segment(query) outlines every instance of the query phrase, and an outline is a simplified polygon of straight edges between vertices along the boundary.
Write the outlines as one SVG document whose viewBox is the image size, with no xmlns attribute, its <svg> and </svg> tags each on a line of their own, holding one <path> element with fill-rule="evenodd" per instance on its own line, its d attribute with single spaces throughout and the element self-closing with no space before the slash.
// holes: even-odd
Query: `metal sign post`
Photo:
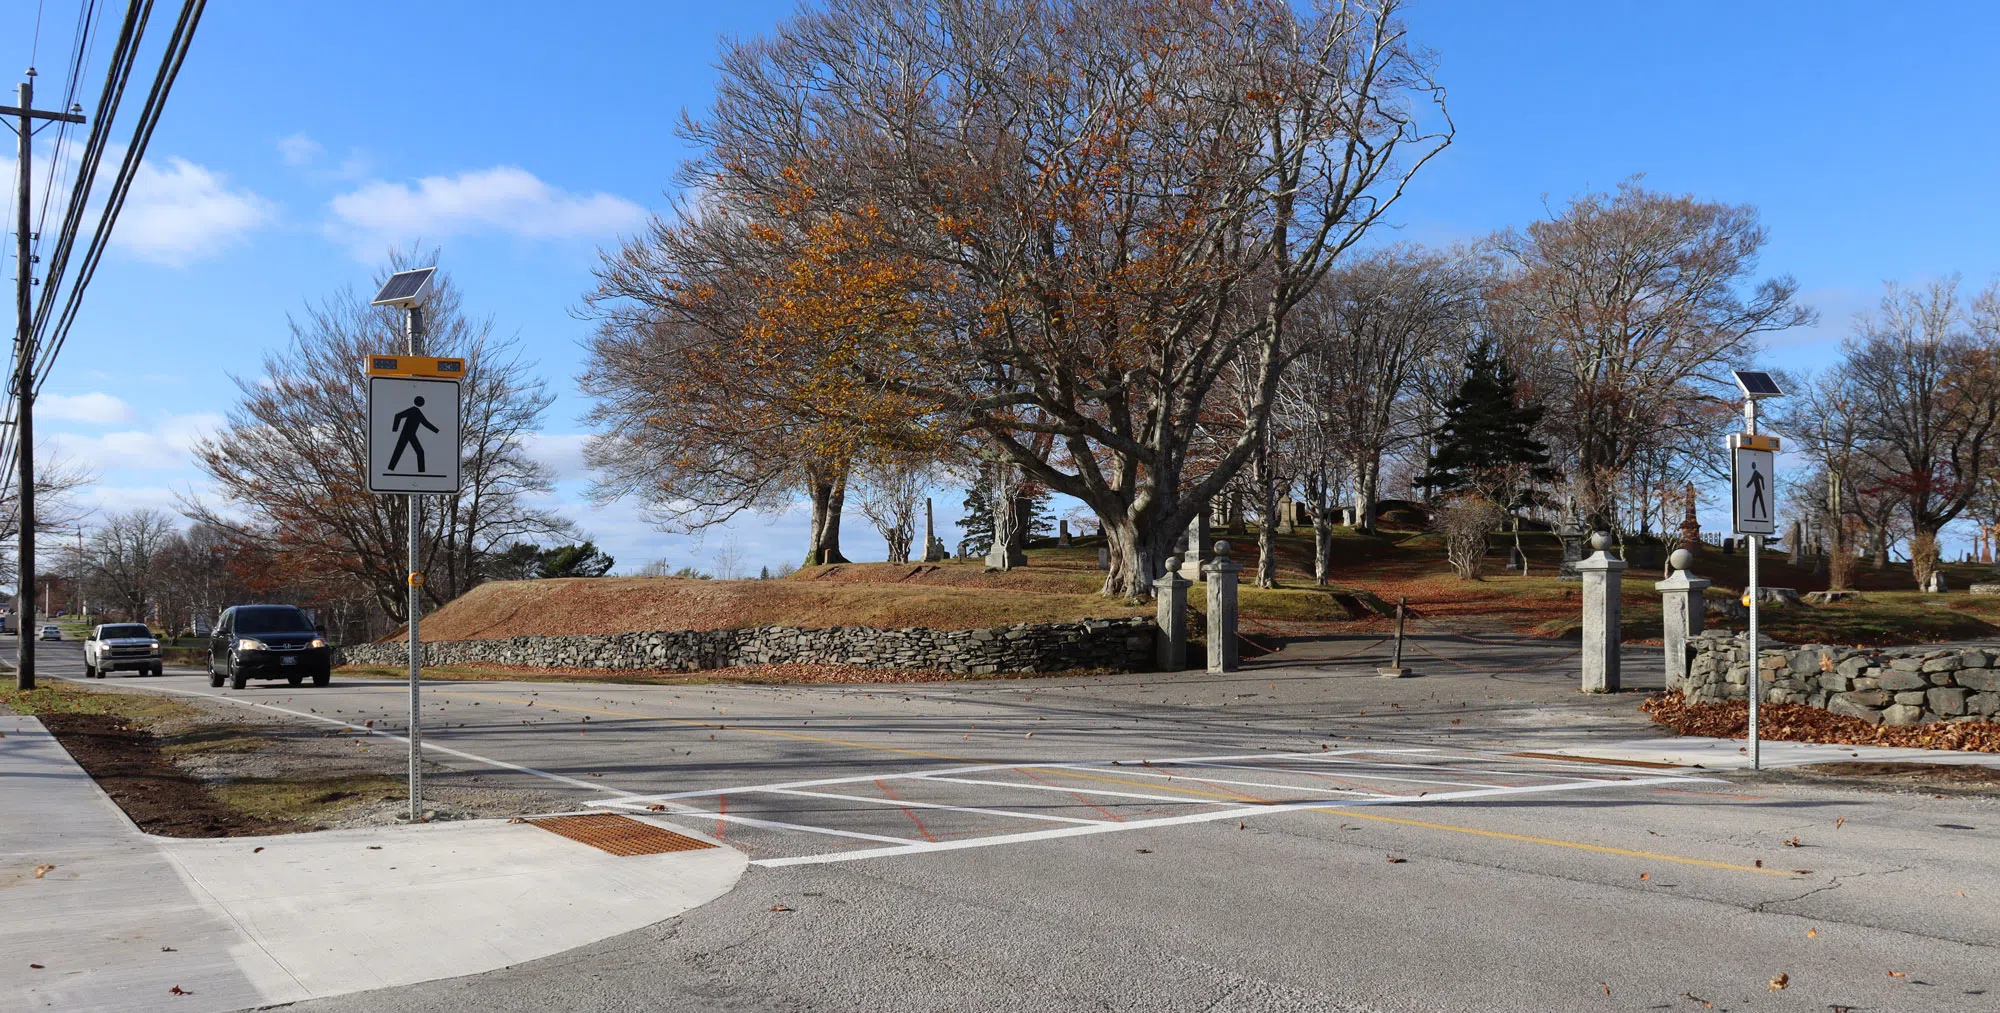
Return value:
<svg viewBox="0 0 2000 1013">
<path fill-rule="evenodd" d="M 1746 681 L 1748 704 L 1748 749 L 1753 770 L 1761 770 L 1760 702 L 1761 682 L 1759 557 L 1764 536 L 1775 533 L 1775 455 L 1780 443 L 1776 438 L 1757 434 L 1757 402 L 1763 398 L 1783 395 L 1767 373 L 1738 371 L 1734 377 L 1744 396 L 1745 433 L 1728 435 L 1728 447 L 1731 454 L 1732 497 L 1732 527 L 1735 533 L 1748 536 L 1748 578 L 1745 598 L 1748 610 L 1748 646 L 1749 670 Z"/>
<path fill-rule="evenodd" d="M 397 306 L 405 311 L 406 356 L 368 356 L 368 481 L 371 492 L 405 494 L 407 502 L 408 599 L 407 604 L 409 716 L 407 725 L 409 818 L 412 823 L 423 820 L 422 780 L 421 647 L 419 632 L 422 584 L 420 496 L 427 494 L 449 494 L 459 491 L 460 378 L 465 370 L 463 360 L 418 357 L 423 327 L 422 301 L 429 294 L 433 267 L 393 274 L 372 304 Z"/>
</svg>

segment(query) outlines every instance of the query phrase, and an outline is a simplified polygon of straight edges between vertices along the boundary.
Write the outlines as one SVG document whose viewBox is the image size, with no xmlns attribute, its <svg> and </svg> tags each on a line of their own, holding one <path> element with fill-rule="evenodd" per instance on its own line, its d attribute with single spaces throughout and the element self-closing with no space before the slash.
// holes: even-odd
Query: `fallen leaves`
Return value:
<svg viewBox="0 0 2000 1013">
<path fill-rule="evenodd" d="M 1876 745 L 1969 751 L 2000 752 L 2000 723 L 1987 721 L 1947 722 L 1902 726 L 1875 725 L 1802 704 L 1764 704 L 1760 709 L 1760 734 L 1763 739 L 1853 745 Z M 1656 721 L 1680 734 L 1739 739 L 1747 737 L 1748 711 L 1747 701 L 1690 705 L 1679 693 L 1654 695 L 1640 707 Z"/>
<path fill-rule="evenodd" d="M 253 854 L 257 853 L 261 853 L 265 849 L 262 845 L 257 847 L 253 848 Z"/>
<path fill-rule="evenodd" d="M 1781 842 L 1784 846 L 1798 848 L 1804 846 L 1798 836 Z"/>
<path fill-rule="evenodd" d="M 781 903 L 772 905 L 768 910 L 772 912 L 790 912 L 794 910 L 788 906 Z"/>
<path fill-rule="evenodd" d="M 666 811 L 667 807 L 665 804 L 659 803 L 653 803 L 655 804 L 650 804 L 646 807 L 647 811 L 658 812 Z"/>
<path fill-rule="evenodd" d="M 39 864 L 34 869 L 34 878 L 39 879 L 44 878 L 47 873 L 54 870 L 56 866 L 52 864 Z"/>
<path fill-rule="evenodd" d="M 1716 1008 L 1713 1002 L 1695 996 L 1691 993 L 1683 992 L 1682 997 L 1699 1004 L 1705 1008 L 1710 1009 Z"/>
<path fill-rule="evenodd" d="M 1767 987 L 1767 992 L 1774 992 L 1786 989 L 1789 985 L 1789 977 L 1787 973 L 1781 972 L 1771 978 Z"/>
<path fill-rule="evenodd" d="M 1650 873 L 1644 872 L 1639 874 L 1639 879 L 1642 881 L 1648 881 L 1650 878 Z"/>
<path fill-rule="evenodd" d="M 1136 848 L 1135 852 L 1139 854 L 1151 854 L 1153 849 L 1144 848 Z"/>
<path fill-rule="evenodd" d="M 1887 976 L 1894 978 L 1906 978 L 1907 974 L 1906 973 L 1894 970 L 1887 970 Z"/>
<path fill-rule="evenodd" d="M 1843 825 L 1846 819 L 1845 817 L 1840 817 L 1836 819 L 1835 828 L 1838 829 Z"/>
<path fill-rule="evenodd" d="M 32 969 L 44 969 L 44 965 L 36 963 L 30 963 L 28 966 Z"/>
<path fill-rule="evenodd" d="M 1818 934 L 1816 928 L 1809 928 L 1806 934 L 1808 938 L 1816 938 Z"/>
<path fill-rule="evenodd" d="M 1612 995 L 1612 991 L 1606 982 L 1600 981 L 1599 983 L 1604 995 L 1608 997 Z"/>
<path fill-rule="evenodd" d="M 178 996 L 194 995 L 193 991 L 183 989 L 181 986 L 175 985 L 169 989 L 170 994 Z"/>
<path fill-rule="evenodd" d="M 1407 858 L 1392 856 L 1386 856 L 1386 861 L 1390 864 L 1400 864 L 1408 862 Z"/>
</svg>

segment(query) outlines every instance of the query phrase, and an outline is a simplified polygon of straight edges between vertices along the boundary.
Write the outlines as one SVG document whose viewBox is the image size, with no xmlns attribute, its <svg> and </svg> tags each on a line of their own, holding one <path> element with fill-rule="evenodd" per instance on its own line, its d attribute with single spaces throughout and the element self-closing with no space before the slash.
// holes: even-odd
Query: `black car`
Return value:
<svg viewBox="0 0 2000 1013">
<path fill-rule="evenodd" d="M 303 609 L 287 605 L 241 605 L 224 610 L 210 636 L 208 663 L 211 687 L 221 687 L 226 679 L 233 689 L 244 689 L 249 679 L 285 679 L 295 687 L 310 676 L 315 686 L 326 686 L 330 680 L 330 652 L 323 635 Z"/>
</svg>

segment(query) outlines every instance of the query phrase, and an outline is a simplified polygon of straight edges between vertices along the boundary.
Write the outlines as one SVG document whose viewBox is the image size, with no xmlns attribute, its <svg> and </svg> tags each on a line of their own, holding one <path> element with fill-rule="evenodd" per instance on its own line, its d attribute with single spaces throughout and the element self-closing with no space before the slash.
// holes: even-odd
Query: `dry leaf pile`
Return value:
<svg viewBox="0 0 2000 1013">
<path fill-rule="evenodd" d="M 1802 704 L 1766 704 L 1760 708 L 1760 734 L 1763 739 L 1849 745 L 1865 745 L 1989 752 L 2000 752 L 2000 723 L 1986 722 L 1937 723 L 1905 726 L 1879 726 Z M 1748 704 L 1744 701 L 1697 704 L 1687 702 L 1679 693 L 1668 693 L 1651 696 L 1641 707 L 1653 720 L 1679 734 L 1724 738 L 1746 738 L 1748 733 Z"/>
</svg>

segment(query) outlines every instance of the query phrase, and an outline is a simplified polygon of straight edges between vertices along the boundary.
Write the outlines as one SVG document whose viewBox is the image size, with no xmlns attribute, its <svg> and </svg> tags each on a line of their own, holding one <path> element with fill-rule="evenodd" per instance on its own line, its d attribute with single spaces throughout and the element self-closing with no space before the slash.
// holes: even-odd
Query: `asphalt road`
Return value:
<svg viewBox="0 0 2000 1013">
<path fill-rule="evenodd" d="M 1353 657 L 1340 643 L 1287 652 L 1262 668 L 1226 677 L 1144 675 L 899 687 L 732 688 L 428 682 L 424 722 L 433 762 L 564 791 L 571 802 L 665 811 L 746 851 L 755 864 L 732 895 L 682 917 L 546 960 L 464 979 L 302 1004 L 300 1010 L 1206 1010 L 1994 1010 L 2000 1002 L 2000 804 L 1987 798 L 1859 791 L 1750 776 L 1546 760 L 1509 754 L 1650 735 L 1634 694 L 1581 698 L 1562 646 L 1434 640 L 1416 660 L 1422 679 L 1376 680 L 1379 653 Z M 405 687 L 345 678 L 322 690 L 260 683 L 245 691 L 212 690 L 198 674 L 114 678 L 98 685 L 196 694 L 362 728 L 372 741 L 401 732 Z M 43 675 L 81 674 L 73 645 L 43 645 Z M 1658 681 L 1645 649 L 1633 650 L 1632 682 Z"/>
</svg>

